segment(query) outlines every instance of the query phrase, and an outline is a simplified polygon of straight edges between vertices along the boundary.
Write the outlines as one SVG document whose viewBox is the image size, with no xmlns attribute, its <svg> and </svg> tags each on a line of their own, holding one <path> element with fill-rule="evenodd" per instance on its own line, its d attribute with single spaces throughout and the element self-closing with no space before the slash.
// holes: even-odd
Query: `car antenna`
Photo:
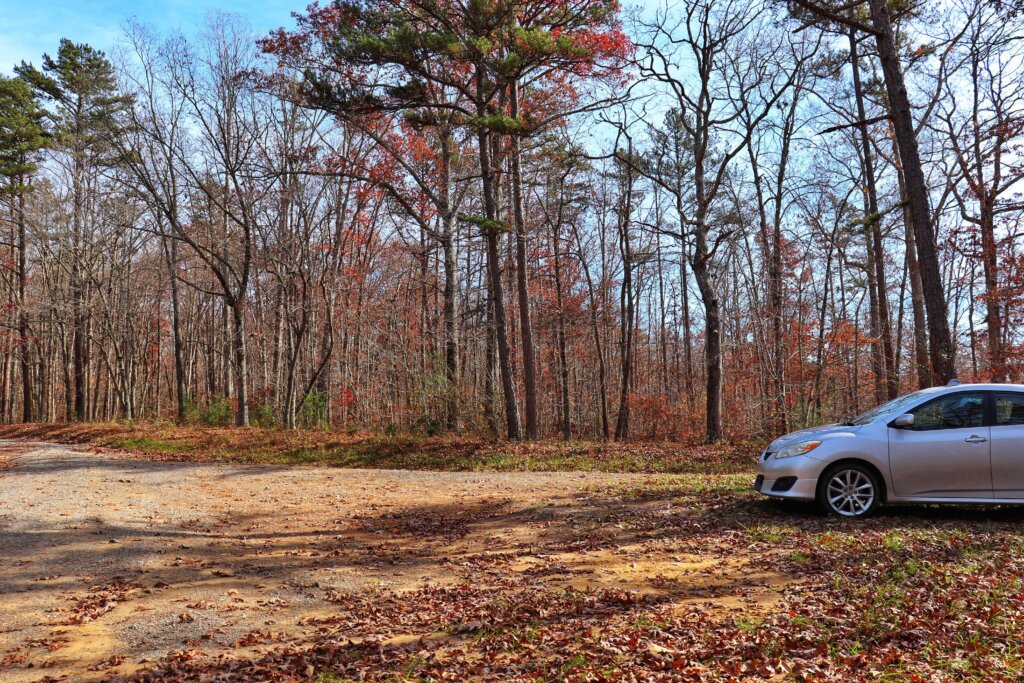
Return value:
<svg viewBox="0 0 1024 683">
<path fill-rule="evenodd" d="M 951 387 L 954 386 L 958 386 L 961 384 L 957 379 L 953 378 L 948 381 L 946 385 Z"/>
</svg>

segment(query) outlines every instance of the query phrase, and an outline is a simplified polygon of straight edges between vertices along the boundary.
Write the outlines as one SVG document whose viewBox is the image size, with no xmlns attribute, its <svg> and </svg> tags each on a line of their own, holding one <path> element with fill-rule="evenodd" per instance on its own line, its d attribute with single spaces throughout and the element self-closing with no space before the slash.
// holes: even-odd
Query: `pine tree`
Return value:
<svg viewBox="0 0 1024 683">
<path fill-rule="evenodd" d="M 34 90 L 39 97 L 53 105 L 51 114 L 55 145 L 69 155 L 71 160 L 73 191 L 70 275 L 73 339 L 72 345 L 74 388 L 73 407 L 68 417 L 77 420 L 87 419 L 86 365 L 88 361 L 88 315 L 85 304 L 86 275 L 82 272 L 86 239 L 86 195 L 89 177 L 103 166 L 112 164 L 113 154 L 109 141 L 111 133 L 116 131 L 119 116 L 131 100 L 118 92 L 114 68 L 102 52 L 86 44 L 77 44 L 62 38 L 56 60 L 44 54 L 42 69 L 23 62 L 15 70 Z"/>
<path fill-rule="evenodd" d="M 38 169 L 38 154 L 48 141 L 44 124 L 45 114 L 27 82 L 19 78 L 0 77 L 0 177 L 3 181 L 0 191 L 9 203 L 13 226 L 17 229 L 18 299 L 17 303 L 20 359 L 23 392 L 22 419 L 28 423 L 34 419 L 29 338 L 29 322 L 26 301 L 27 269 L 27 243 L 26 196 L 31 188 L 31 179 Z"/>
<path fill-rule="evenodd" d="M 489 291 L 509 438 L 522 437 L 502 281 L 499 243 L 503 234 L 515 230 L 517 274 L 526 397 L 526 437 L 539 436 L 535 355 L 530 322 L 526 273 L 526 233 L 522 193 L 519 141 L 579 107 L 577 85 L 597 75 L 617 74 L 630 45 L 617 22 L 618 4 L 612 0 L 589 0 L 571 5 L 553 0 L 472 0 L 465 4 L 447 2 L 419 5 L 390 0 L 382 3 L 344 2 L 321 8 L 312 5 L 310 15 L 300 18 L 300 31 L 292 35 L 281 30 L 264 42 L 264 49 L 304 71 L 306 79 L 305 103 L 345 117 L 397 112 L 421 124 L 432 121 L 449 126 L 466 126 L 476 138 L 481 181 L 480 212 L 461 216 L 479 229 L 485 239 Z M 503 220 L 499 171 L 507 158 L 512 177 L 512 222 Z M 543 92 L 537 103 L 522 101 L 528 77 L 533 92 Z M 457 91 L 459 99 L 438 98 L 438 91 Z"/>
</svg>

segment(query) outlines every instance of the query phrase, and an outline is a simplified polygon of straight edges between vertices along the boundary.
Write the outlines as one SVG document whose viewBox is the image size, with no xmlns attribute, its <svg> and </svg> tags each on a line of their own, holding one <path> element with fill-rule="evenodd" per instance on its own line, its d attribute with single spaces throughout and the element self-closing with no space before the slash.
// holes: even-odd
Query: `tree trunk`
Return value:
<svg viewBox="0 0 1024 683">
<path fill-rule="evenodd" d="M 695 242 L 695 252 L 692 267 L 705 309 L 706 422 L 706 442 L 710 444 L 720 442 L 724 436 L 722 417 L 722 386 L 723 376 L 721 338 L 721 318 L 719 296 L 708 265 L 711 255 L 707 241 L 707 207 L 700 207 L 696 215 Z M 702 183 L 702 174 L 697 176 L 698 184 Z"/>
<path fill-rule="evenodd" d="M 560 378 L 560 393 L 561 433 L 564 440 L 568 441 L 572 439 L 570 408 L 569 381 L 569 368 L 567 360 L 565 325 L 563 305 L 563 290 L 561 270 L 560 234 L 561 216 L 554 226 L 553 241 L 554 263 L 554 274 L 557 312 L 556 329 Z"/>
<path fill-rule="evenodd" d="M 499 232 L 498 210 L 495 198 L 494 168 L 492 162 L 491 133 L 482 126 L 478 128 L 478 142 L 486 225 L 483 230 L 486 243 L 487 269 L 489 278 L 499 365 L 500 379 L 504 396 L 508 438 L 521 439 L 521 431 L 517 399 L 511 364 L 511 354 L 509 345 L 498 244 Z M 480 116 L 486 115 L 487 109 L 482 92 L 484 76 L 484 69 L 480 66 L 477 70 L 478 84 L 478 96 L 477 109 Z"/>
<path fill-rule="evenodd" d="M 443 311 L 445 334 L 445 369 L 446 373 L 445 410 L 446 427 L 450 430 L 460 430 L 459 391 L 460 376 L 459 359 L 459 338 L 457 312 L 458 300 L 457 261 L 453 230 L 453 218 L 447 215 L 443 220 L 442 245 L 444 278 L 443 301 Z"/>
<path fill-rule="evenodd" d="M 909 214 L 909 208 L 906 200 L 907 192 L 904 180 L 902 165 L 899 161 L 899 150 L 894 141 L 893 145 L 897 164 L 897 179 L 900 196 L 903 206 L 905 233 L 905 256 L 910 283 L 912 312 L 914 331 L 914 360 L 919 389 L 933 386 L 933 378 L 928 349 L 924 294 L 917 255 L 915 234 Z"/>
<path fill-rule="evenodd" d="M 684 239 L 680 241 L 680 254 L 679 277 L 681 300 L 681 313 L 683 332 L 683 347 L 684 367 L 683 371 L 684 387 L 687 402 L 692 408 L 693 396 L 693 370 L 692 335 L 690 323 L 690 309 L 688 260 L 689 256 L 684 234 Z"/>
<path fill-rule="evenodd" d="M 722 378 L 721 321 L 719 300 L 706 265 L 699 262 L 694 263 L 693 269 L 703 300 L 706 316 L 705 362 L 706 366 L 706 442 L 712 444 L 721 441 L 724 436 L 722 417 Z"/>
<path fill-rule="evenodd" d="M 632 169 L 624 166 L 625 177 L 623 197 L 618 219 L 619 227 L 619 243 L 623 266 L 623 277 L 620 290 L 620 367 L 621 371 L 619 405 L 614 438 L 621 439 L 629 437 L 630 421 L 630 395 L 633 364 L 633 336 L 635 309 L 633 282 L 633 256 L 629 232 L 632 210 L 632 196 L 633 188 Z"/>
<path fill-rule="evenodd" d="M 32 393 L 31 363 L 29 337 L 29 324 L 26 295 L 27 279 L 27 229 L 25 211 L 24 179 L 22 179 L 21 190 L 18 199 L 18 297 L 19 344 L 20 348 L 22 388 L 22 421 L 28 423 L 34 420 Z"/>
<path fill-rule="evenodd" d="M 920 158 L 911 107 L 905 85 L 886 0 L 869 0 L 872 24 L 876 32 L 876 44 L 888 94 L 890 114 L 903 168 L 909 214 L 913 228 L 927 316 L 931 359 L 935 382 L 945 384 L 955 376 L 954 349 L 947 315 L 948 311 L 938 258 L 935 235 L 931 221 L 927 188 Z"/>
<path fill-rule="evenodd" d="M 235 424 L 239 427 L 249 427 L 247 347 L 245 318 L 247 302 L 244 295 L 233 298 L 230 305 L 232 326 L 231 335 L 231 345 L 234 355 L 234 367 L 236 378 L 236 388 L 237 406 L 235 414 Z"/>
<path fill-rule="evenodd" d="M 986 199 L 981 202 L 980 219 L 980 229 L 982 241 L 982 260 L 985 289 L 987 341 L 989 359 L 990 379 L 994 382 L 1006 382 L 1007 370 L 1004 364 L 1002 346 L 1002 323 L 1000 301 L 1000 294 L 998 290 L 998 257 L 994 229 L 994 211 L 991 202 Z"/>
<path fill-rule="evenodd" d="M 189 399 L 186 381 L 181 329 L 179 284 L 177 277 L 177 254 L 178 246 L 176 238 L 167 240 L 170 244 L 165 243 L 164 248 L 168 270 L 171 299 L 171 303 L 173 346 L 175 369 L 176 401 L 177 406 L 176 417 L 178 423 L 183 424 L 187 419 L 187 410 Z"/>
<path fill-rule="evenodd" d="M 86 339 L 83 286 L 81 269 L 82 265 L 83 216 L 84 208 L 82 171 L 81 166 L 80 153 L 76 152 L 76 158 L 73 171 L 73 204 L 72 262 L 70 272 L 72 323 L 73 406 L 71 413 L 73 420 L 80 421 L 86 418 L 86 395 L 87 390 L 86 371 Z"/>
<path fill-rule="evenodd" d="M 525 437 L 529 440 L 536 440 L 539 436 L 539 430 L 536 381 L 536 357 L 530 312 L 525 218 L 523 200 L 520 140 L 514 133 L 510 138 L 510 161 L 513 215 L 515 232 L 517 290 L 519 307 L 520 329 L 524 371 L 524 402 L 526 422 Z M 513 119 L 518 118 L 518 82 L 513 81 L 510 87 L 510 114 Z"/>
<path fill-rule="evenodd" d="M 859 126 L 861 154 L 865 180 L 867 199 L 865 227 L 870 255 L 869 261 L 874 270 L 871 279 L 874 285 L 875 314 L 874 321 L 876 327 L 875 334 L 881 346 L 877 353 L 881 373 L 878 394 L 879 404 L 898 395 L 898 379 L 895 373 L 895 358 L 885 272 L 884 247 L 882 239 L 877 192 L 871 141 L 868 133 L 866 109 L 860 75 L 860 65 L 856 33 L 852 28 L 849 34 L 851 63 Z"/>
<path fill-rule="evenodd" d="M 497 372 L 497 358 L 494 328 L 493 298 L 490 292 L 490 278 L 488 272 L 487 281 L 487 300 L 485 304 L 486 316 L 485 334 L 484 383 L 483 411 L 485 420 L 491 433 L 496 436 L 499 431 L 497 419 L 496 406 L 497 401 L 496 397 L 495 376 Z"/>
</svg>

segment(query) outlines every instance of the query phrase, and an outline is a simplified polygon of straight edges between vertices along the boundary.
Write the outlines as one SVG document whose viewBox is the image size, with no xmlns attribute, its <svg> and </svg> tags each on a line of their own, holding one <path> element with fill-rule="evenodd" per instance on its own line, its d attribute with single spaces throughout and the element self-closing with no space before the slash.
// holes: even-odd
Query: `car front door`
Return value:
<svg viewBox="0 0 1024 683">
<path fill-rule="evenodd" d="M 991 440 L 992 478 L 995 498 L 1016 499 L 1024 498 L 1024 392 L 1008 392 L 993 392 L 995 413 L 991 431 Z"/>
<path fill-rule="evenodd" d="M 985 423 L 985 392 L 957 392 L 936 398 L 909 411 L 914 417 L 914 425 L 902 428 L 889 427 L 890 466 L 895 495 L 902 497 L 965 498 L 993 498 L 990 450 L 990 429 Z"/>
</svg>

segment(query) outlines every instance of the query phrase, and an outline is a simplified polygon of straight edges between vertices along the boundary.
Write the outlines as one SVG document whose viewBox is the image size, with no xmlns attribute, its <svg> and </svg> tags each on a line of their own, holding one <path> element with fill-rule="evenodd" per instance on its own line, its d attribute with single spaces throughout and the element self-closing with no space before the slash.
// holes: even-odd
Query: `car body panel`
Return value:
<svg viewBox="0 0 1024 683">
<path fill-rule="evenodd" d="M 993 495 L 1002 498 L 1020 499 L 1024 503 L 1024 425 L 992 426 L 991 431 L 991 459 Z"/>
<path fill-rule="evenodd" d="M 993 496 L 989 427 L 966 427 L 931 431 L 916 431 L 888 428 L 892 494 L 899 497 L 989 498 Z M 971 437 L 981 437 L 983 441 Z"/>
<path fill-rule="evenodd" d="M 846 426 L 835 424 L 831 424 L 822 426 L 800 430 L 783 436 L 773 441 L 767 448 L 767 452 L 776 452 L 789 445 L 807 440 L 826 438 L 841 438 L 851 436 L 858 431 L 859 427 Z"/>
<path fill-rule="evenodd" d="M 1024 499 L 1024 399 L 1018 397 L 1012 406 L 1007 406 L 1000 398 L 1006 396 L 1007 392 L 995 392 L 996 404 L 996 420 L 990 429 L 991 439 L 991 452 L 993 495 L 1000 498 L 1017 499 Z"/>
<path fill-rule="evenodd" d="M 759 492 L 776 497 L 801 500 L 814 498 L 817 480 L 821 470 L 821 462 L 805 456 L 780 460 L 772 458 L 762 464 L 761 473 L 764 478 L 760 487 Z M 777 479 L 794 475 L 797 479 L 795 484 L 786 491 L 771 491 Z"/>
</svg>

